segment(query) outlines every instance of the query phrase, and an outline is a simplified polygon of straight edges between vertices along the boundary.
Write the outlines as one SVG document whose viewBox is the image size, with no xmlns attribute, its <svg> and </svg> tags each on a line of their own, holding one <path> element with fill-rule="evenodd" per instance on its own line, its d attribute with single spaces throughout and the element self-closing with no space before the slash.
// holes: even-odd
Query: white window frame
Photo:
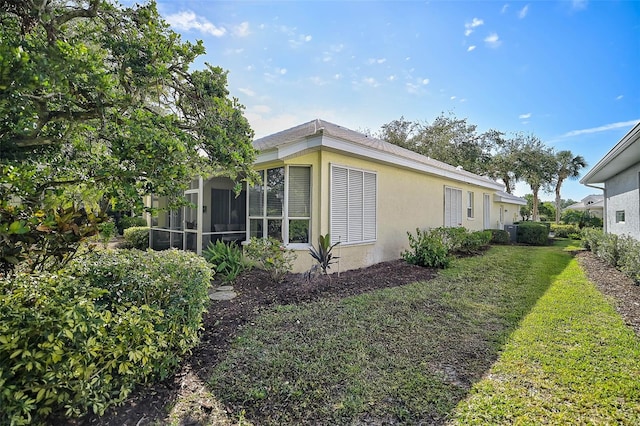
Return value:
<svg viewBox="0 0 640 426">
<path fill-rule="evenodd" d="M 267 216 L 267 199 L 266 182 L 262 183 L 262 215 L 251 215 L 250 202 L 251 195 L 250 188 L 247 188 L 247 238 L 251 237 L 251 220 L 262 220 L 263 238 L 268 238 L 268 220 L 281 220 L 281 232 L 283 243 L 286 247 L 293 249 L 306 249 L 311 245 L 313 240 L 312 229 L 312 189 L 313 171 L 311 165 L 297 164 L 265 168 L 257 171 L 263 173 L 266 181 L 268 170 L 283 168 L 284 172 L 283 205 L 282 215 L 278 216 Z M 309 168 L 309 215 L 304 217 L 299 216 L 289 217 L 289 179 L 290 167 L 299 168 Z M 309 242 L 305 243 L 289 243 L 289 220 L 309 220 Z"/>
<path fill-rule="evenodd" d="M 375 243 L 377 239 L 377 231 L 378 179 L 377 172 L 336 164 L 330 164 L 330 236 L 332 244 L 339 241 L 342 245 L 351 245 Z M 345 199 L 338 200 L 336 192 L 338 187 L 335 172 L 339 169 L 346 172 L 346 183 L 342 183 L 346 188 Z M 344 235 L 336 229 L 339 220 L 345 223 Z M 357 175 L 362 177 L 361 187 L 357 188 Z M 357 199 L 357 189 L 361 190 L 362 200 Z M 354 234 L 360 234 L 360 238 L 356 238 Z M 373 185 L 373 194 L 369 193 Z M 339 200 L 343 204 L 338 204 Z"/>
<path fill-rule="evenodd" d="M 473 191 L 467 191 L 467 219 L 474 219 L 475 215 L 474 200 L 475 196 Z"/>
<path fill-rule="evenodd" d="M 625 210 L 616 210 L 615 213 L 615 222 L 618 223 L 625 223 L 626 216 L 625 214 Z"/>
</svg>

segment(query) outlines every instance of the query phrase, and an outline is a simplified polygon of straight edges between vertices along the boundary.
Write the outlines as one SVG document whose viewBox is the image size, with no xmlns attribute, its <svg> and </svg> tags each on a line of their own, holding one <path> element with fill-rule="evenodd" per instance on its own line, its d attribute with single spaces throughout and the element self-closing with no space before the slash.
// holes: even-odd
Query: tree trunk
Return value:
<svg viewBox="0 0 640 426">
<path fill-rule="evenodd" d="M 562 183 L 562 180 L 559 180 L 556 186 L 555 191 L 555 198 L 556 212 L 555 223 L 559 225 L 561 213 L 561 193 L 560 191 Z"/>
<path fill-rule="evenodd" d="M 536 222 L 537 220 L 538 222 L 538 194 L 539 188 L 538 186 L 530 188 L 532 189 L 533 196 L 532 217 L 532 221 Z"/>
</svg>

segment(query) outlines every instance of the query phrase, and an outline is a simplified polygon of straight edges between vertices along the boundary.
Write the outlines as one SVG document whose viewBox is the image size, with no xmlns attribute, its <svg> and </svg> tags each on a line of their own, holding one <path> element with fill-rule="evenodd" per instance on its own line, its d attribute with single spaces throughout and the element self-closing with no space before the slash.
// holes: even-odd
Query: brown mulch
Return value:
<svg viewBox="0 0 640 426">
<path fill-rule="evenodd" d="M 338 299 L 382 288 L 398 286 L 414 282 L 432 279 L 437 274 L 435 270 L 413 266 L 399 260 L 377 264 L 370 267 L 332 275 L 331 280 L 326 277 L 318 277 L 310 283 L 301 275 L 289 275 L 283 283 L 275 286 L 263 271 L 253 270 L 241 276 L 233 286 L 239 297 L 228 301 L 213 301 L 204 318 L 204 328 L 200 343 L 175 375 L 163 382 L 137 391 L 121 406 L 110 409 L 103 417 L 91 416 L 79 420 L 58 422 L 62 424 L 85 425 L 137 425 L 162 424 L 166 421 L 168 410 L 185 391 L 196 394 L 204 389 L 212 368 L 222 359 L 240 330 L 257 316 L 261 309 L 271 306 L 315 301 L 321 299 Z M 633 281 L 589 252 L 576 252 L 576 257 L 589 278 L 603 294 L 611 297 L 618 311 L 628 325 L 640 336 L 640 286 L 634 285 Z M 200 422 L 183 420 L 179 424 L 201 424 Z M 204 409 L 216 411 L 207 402 L 203 402 Z"/>
</svg>

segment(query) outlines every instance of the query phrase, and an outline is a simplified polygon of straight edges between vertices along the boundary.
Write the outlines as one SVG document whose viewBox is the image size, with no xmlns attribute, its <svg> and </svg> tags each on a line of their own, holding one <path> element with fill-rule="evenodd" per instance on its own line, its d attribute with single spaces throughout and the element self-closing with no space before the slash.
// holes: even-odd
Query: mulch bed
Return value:
<svg viewBox="0 0 640 426">
<path fill-rule="evenodd" d="M 338 276 L 334 274 L 331 279 L 321 276 L 309 283 L 302 275 L 290 275 L 279 285 L 274 284 L 263 271 L 253 270 L 242 275 L 233 286 L 239 297 L 228 301 L 213 301 L 204 317 L 204 328 L 200 343 L 183 364 L 183 368 L 170 379 L 135 392 L 123 406 L 112 408 L 103 417 L 91 416 L 78 420 L 66 421 L 69 425 L 134 425 L 161 424 L 167 413 L 166 407 L 174 402 L 181 389 L 196 385 L 190 382 L 190 377 L 198 377 L 200 381 L 206 383 L 213 367 L 221 360 L 240 330 L 257 316 L 260 310 L 270 306 L 310 302 L 322 299 L 337 299 L 367 292 L 380 288 L 393 287 L 434 278 L 437 271 L 408 264 L 400 260 L 377 264 L 367 268 L 343 272 Z M 640 288 L 631 280 L 589 252 L 576 252 L 576 257 L 590 280 L 596 284 L 601 292 L 612 298 L 618 311 L 627 323 L 640 335 Z"/>
</svg>

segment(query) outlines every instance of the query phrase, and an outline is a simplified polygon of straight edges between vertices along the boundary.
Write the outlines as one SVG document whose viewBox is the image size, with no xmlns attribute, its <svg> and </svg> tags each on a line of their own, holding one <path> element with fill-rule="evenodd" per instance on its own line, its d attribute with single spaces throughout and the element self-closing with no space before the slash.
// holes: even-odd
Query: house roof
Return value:
<svg viewBox="0 0 640 426">
<path fill-rule="evenodd" d="M 513 195 L 501 190 L 495 192 L 494 197 L 494 201 L 498 202 L 521 205 L 527 205 L 527 200 L 523 198 Z"/>
<path fill-rule="evenodd" d="M 284 159 L 310 149 L 324 147 L 346 152 L 352 155 L 379 161 L 455 180 L 501 191 L 503 186 L 492 179 L 474 174 L 459 167 L 455 167 L 390 143 L 346 128 L 320 119 L 317 119 L 253 141 L 254 148 L 260 152 L 257 159 L 257 163 L 280 159 Z"/>
<path fill-rule="evenodd" d="M 640 122 L 639 122 L 579 181 L 583 184 L 590 184 L 603 183 L 607 180 L 632 166 L 640 161 Z"/>
</svg>

